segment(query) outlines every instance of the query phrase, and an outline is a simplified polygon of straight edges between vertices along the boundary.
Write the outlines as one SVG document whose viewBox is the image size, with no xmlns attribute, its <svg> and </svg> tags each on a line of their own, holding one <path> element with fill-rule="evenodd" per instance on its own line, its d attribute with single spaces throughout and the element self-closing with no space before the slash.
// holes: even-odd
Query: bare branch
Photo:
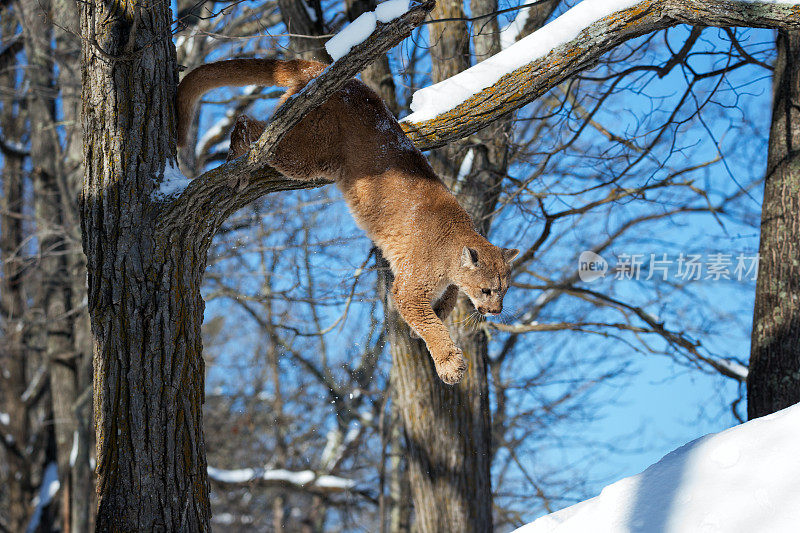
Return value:
<svg viewBox="0 0 800 533">
<path fill-rule="evenodd" d="M 728 0 L 645 0 L 632 7 L 614 13 L 595 22 L 584 29 L 571 41 L 555 47 L 543 56 L 507 74 L 494 84 L 482 90 L 454 108 L 431 119 L 416 123 L 403 123 L 403 128 L 417 147 L 423 150 L 439 147 L 478 131 L 500 117 L 536 99 L 565 80 L 594 65 L 602 55 L 628 40 L 659 30 L 680 24 L 721 27 L 752 27 L 790 29 L 800 29 L 800 5 Z M 586 0 L 599 2 L 603 0 Z"/>
<path fill-rule="evenodd" d="M 287 487 L 317 493 L 329 494 L 339 492 L 347 492 L 353 490 L 356 484 L 353 480 L 332 475 L 318 474 L 310 470 L 296 471 L 291 471 L 283 469 L 255 468 L 247 468 L 235 470 L 224 470 L 208 466 L 208 477 L 215 482 L 227 485 L 256 485 L 264 487 Z"/>
</svg>

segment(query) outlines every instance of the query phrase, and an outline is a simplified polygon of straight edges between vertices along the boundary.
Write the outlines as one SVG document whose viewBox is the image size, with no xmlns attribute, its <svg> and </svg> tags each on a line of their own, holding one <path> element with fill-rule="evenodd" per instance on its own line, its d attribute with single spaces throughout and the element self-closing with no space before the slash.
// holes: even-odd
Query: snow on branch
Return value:
<svg viewBox="0 0 800 533">
<path fill-rule="evenodd" d="M 310 470 L 296 471 L 291 471 L 283 469 L 249 468 L 230 470 L 220 469 L 209 466 L 207 470 L 210 479 L 216 482 L 229 485 L 256 484 L 260 486 L 274 486 L 287 487 L 320 493 L 327 493 L 346 492 L 355 488 L 356 482 L 350 479 L 329 475 L 319 475 Z"/>
<path fill-rule="evenodd" d="M 563 81 L 594 65 L 602 55 L 629 39 L 680 24 L 722 27 L 750 27 L 800 29 L 800 4 L 795 0 L 584 0 L 544 27 L 492 57 L 438 84 L 422 89 L 414 94 L 411 115 L 404 120 L 403 128 L 419 149 L 435 148 L 473 133 L 500 117 L 534 100 Z"/>
</svg>

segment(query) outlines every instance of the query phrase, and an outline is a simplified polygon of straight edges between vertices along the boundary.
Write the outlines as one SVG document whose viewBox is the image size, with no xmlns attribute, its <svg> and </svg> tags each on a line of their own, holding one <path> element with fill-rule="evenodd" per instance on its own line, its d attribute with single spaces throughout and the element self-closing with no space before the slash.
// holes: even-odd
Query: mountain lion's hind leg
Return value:
<svg viewBox="0 0 800 533">
<path fill-rule="evenodd" d="M 249 151 L 251 144 L 259 138 L 263 132 L 266 126 L 265 122 L 256 120 L 246 115 L 242 115 L 237 118 L 231 133 L 230 145 L 226 160 L 231 161 L 245 154 Z M 243 190 L 247 185 L 249 181 L 249 176 L 238 178 L 230 180 L 230 187 L 238 191 Z"/>
<path fill-rule="evenodd" d="M 230 145 L 227 157 L 227 162 L 235 159 L 248 152 L 251 144 L 257 140 L 263 132 L 266 126 L 266 122 L 257 120 L 247 115 L 240 115 L 237 119 L 232 130 L 230 140 Z"/>
<path fill-rule="evenodd" d="M 454 384 L 459 382 L 467 366 L 462 353 L 455 345 L 450 337 L 449 332 L 435 312 L 430 302 L 430 292 L 422 287 L 417 286 L 413 283 L 398 277 L 393 284 L 392 293 L 396 305 L 402 317 L 415 332 L 424 340 L 433 360 L 438 374 L 442 381 L 448 384 Z"/>
</svg>

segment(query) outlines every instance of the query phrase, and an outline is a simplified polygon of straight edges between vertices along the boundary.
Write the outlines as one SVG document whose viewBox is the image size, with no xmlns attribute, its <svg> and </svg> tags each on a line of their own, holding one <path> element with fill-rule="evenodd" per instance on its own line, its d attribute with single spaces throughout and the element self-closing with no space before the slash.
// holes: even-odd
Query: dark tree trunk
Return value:
<svg viewBox="0 0 800 533">
<path fill-rule="evenodd" d="M 486 497 L 491 502 L 489 471 L 489 411 L 485 365 L 475 365 L 472 345 L 457 337 L 456 342 L 462 349 L 470 365 L 461 382 L 455 386 L 447 386 L 439 379 L 423 341 L 411 338 L 410 330 L 393 305 L 389 304 L 386 308 L 387 331 L 393 365 L 393 400 L 401 414 L 405 431 L 409 478 L 415 514 L 414 530 L 424 532 L 486 532 L 492 529 L 491 505 L 486 506 Z M 387 293 L 393 280 L 383 260 L 382 276 Z"/>
<path fill-rule="evenodd" d="M 72 243 L 76 242 L 79 232 L 76 198 L 80 181 L 81 143 L 78 110 L 79 100 L 78 49 L 68 29 L 77 30 L 77 5 L 71 0 L 55 0 L 51 2 L 19 2 L 29 65 L 27 73 L 31 88 L 27 102 L 32 132 L 31 138 L 37 231 L 42 281 L 40 303 L 46 322 L 45 355 L 49 363 L 50 386 L 57 459 L 60 483 L 60 505 L 62 529 L 66 532 L 87 530 L 92 488 L 88 451 L 90 418 L 88 410 L 89 400 L 77 401 L 89 384 L 86 313 L 77 309 L 85 298 L 85 271 L 80 252 Z M 56 115 L 56 99 L 60 94 L 62 105 L 61 119 Z M 54 57 L 59 57 L 59 76 L 56 84 Z M 59 137 L 57 123 L 63 118 L 63 140 Z M 54 17 L 62 24 L 56 32 L 51 24 Z M 75 345 L 78 339 L 83 339 L 83 351 Z M 73 450 L 77 452 L 71 461 Z"/>
<path fill-rule="evenodd" d="M 27 309 L 24 285 L 25 268 L 21 255 L 23 244 L 23 154 L 6 148 L 2 153 L 3 161 L 0 200 L 0 315 L 0 413 L 7 415 L 8 419 L 0 422 L 0 458 L 5 464 L 0 470 L 0 483 L 4 486 L 6 508 L 3 513 L 9 531 L 24 531 L 29 517 L 29 504 L 32 497 L 31 482 L 31 460 L 24 453 L 24 444 L 30 440 L 29 410 L 22 398 L 27 383 L 25 329 L 25 317 Z M 17 147 L 22 137 L 24 119 L 20 115 L 16 94 L 20 91 L 16 77 L 16 63 L 13 54 L 6 64 L 0 65 L 0 86 L 6 89 L 0 98 L 0 133 L 5 146 Z M 3 20 L 0 32 L 3 41 L 17 33 L 11 10 L 0 8 L 0 16 Z"/>
<path fill-rule="evenodd" d="M 282 18 L 287 29 L 290 34 L 290 49 L 299 57 L 306 59 L 330 62 L 330 58 L 324 48 L 325 40 L 315 37 L 323 34 L 323 27 L 318 17 L 313 18 L 306 9 L 306 0 L 277 0 Z"/>
<path fill-rule="evenodd" d="M 777 411 L 800 401 L 800 279 L 800 32 L 779 31 L 777 39 L 778 56 L 775 64 L 773 88 L 773 110 L 768 152 L 768 161 L 761 221 L 760 257 L 753 324 L 751 355 L 747 382 L 748 404 L 748 418 L 752 419 Z"/>
<path fill-rule="evenodd" d="M 83 37 L 83 100 L 85 176 L 82 197 L 82 232 L 89 273 L 88 294 L 94 346 L 94 401 L 97 438 L 98 505 L 96 531 L 208 531 L 210 515 L 202 420 L 204 367 L 200 331 L 204 304 L 200 295 L 200 285 L 214 224 L 209 221 L 203 232 L 177 223 L 168 226 L 160 215 L 160 204 L 150 197 L 166 161 L 175 157 L 173 96 L 177 80 L 169 2 L 113 4 L 98 0 L 82 3 L 81 30 Z"/>
</svg>

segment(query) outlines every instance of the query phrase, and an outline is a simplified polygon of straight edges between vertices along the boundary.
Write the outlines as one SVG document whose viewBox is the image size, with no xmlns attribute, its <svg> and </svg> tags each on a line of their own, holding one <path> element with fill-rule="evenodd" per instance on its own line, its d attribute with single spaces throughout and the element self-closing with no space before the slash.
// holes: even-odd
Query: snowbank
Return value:
<svg viewBox="0 0 800 533">
<path fill-rule="evenodd" d="M 754 420 L 722 432 L 702 437 L 672 452 L 640 474 L 619 481 L 604 488 L 598 496 L 541 518 L 519 529 L 514 533 L 653 532 L 693 532 L 750 533 L 755 532 L 786 533 L 800 531 L 800 455 L 797 451 L 800 440 L 800 403 L 769 416 Z"/>
</svg>

